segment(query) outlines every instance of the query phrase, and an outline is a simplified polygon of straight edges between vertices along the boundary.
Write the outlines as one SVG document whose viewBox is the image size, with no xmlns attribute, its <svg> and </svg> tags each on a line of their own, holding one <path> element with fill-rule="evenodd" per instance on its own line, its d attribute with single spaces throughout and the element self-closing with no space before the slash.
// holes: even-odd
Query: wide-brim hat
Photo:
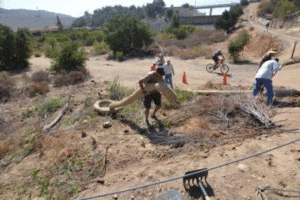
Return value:
<svg viewBox="0 0 300 200">
<path fill-rule="evenodd" d="M 273 48 L 266 53 L 271 55 L 272 54 L 277 54 L 277 53 L 276 49 L 273 49 Z"/>
</svg>

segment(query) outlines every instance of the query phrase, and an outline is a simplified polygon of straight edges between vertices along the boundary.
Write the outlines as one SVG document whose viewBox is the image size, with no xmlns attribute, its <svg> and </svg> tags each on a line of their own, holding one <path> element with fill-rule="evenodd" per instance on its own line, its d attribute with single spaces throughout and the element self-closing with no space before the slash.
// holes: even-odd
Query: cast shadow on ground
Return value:
<svg viewBox="0 0 300 200">
<path fill-rule="evenodd" d="M 272 106 L 279 108 L 295 107 L 300 107 L 300 102 L 288 102 L 275 100 L 272 104 Z"/>
<path fill-rule="evenodd" d="M 220 72 L 212 72 L 213 74 L 217 74 L 219 76 L 223 76 L 224 74 Z M 227 77 L 232 78 L 232 74 L 227 74 Z"/>
<path fill-rule="evenodd" d="M 192 185 L 189 187 L 187 189 L 185 185 L 185 189 L 186 191 L 190 196 L 191 197 L 196 199 L 200 199 L 198 198 L 205 196 L 202 193 L 202 192 L 198 183 L 193 185 Z M 212 188 L 207 181 L 205 184 L 202 183 L 205 190 L 208 196 L 215 196 L 214 193 L 213 189 Z"/>
<path fill-rule="evenodd" d="M 248 60 L 244 60 L 236 62 L 233 64 L 238 65 L 256 65 L 257 67 L 258 63 L 257 62 L 253 62 Z"/>
<path fill-rule="evenodd" d="M 130 120 L 125 119 L 119 120 L 123 123 L 131 127 L 131 129 L 136 130 L 140 134 L 148 138 L 151 142 L 151 144 L 158 146 L 171 146 L 171 148 L 179 148 L 184 146 L 186 142 L 185 138 L 181 136 L 177 136 L 173 133 L 166 129 L 162 121 L 155 117 L 154 119 L 155 121 L 155 125 L 148 124 L 146 128 L 142 128 L 136 123 Z"/>
</svg>

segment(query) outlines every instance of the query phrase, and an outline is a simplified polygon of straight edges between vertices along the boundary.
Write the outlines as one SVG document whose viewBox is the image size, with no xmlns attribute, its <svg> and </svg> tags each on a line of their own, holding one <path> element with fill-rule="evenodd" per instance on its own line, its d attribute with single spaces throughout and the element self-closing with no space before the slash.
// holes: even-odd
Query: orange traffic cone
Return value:
<svg viewBox="0 0 300 200">
<path fill-rule="evenodd" d="M 184 84 L 189 84 L 187 82 L 186 73 L 184 72 L 183 76 L 182 81 Z"/>
<path fill-rule="evenodd" d="M 224 74 L 223 75 L 223 85 L 227 85 L 227 73 L 226 73 Z"/>
</svg>

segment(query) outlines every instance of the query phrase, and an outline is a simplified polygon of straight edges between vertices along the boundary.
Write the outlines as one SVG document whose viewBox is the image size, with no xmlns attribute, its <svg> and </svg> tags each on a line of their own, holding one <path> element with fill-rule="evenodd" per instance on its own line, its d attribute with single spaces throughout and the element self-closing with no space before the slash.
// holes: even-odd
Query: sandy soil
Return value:
<svg viewBox="0 0 300 200">
<path fill-rule="evenodd" d="M 227 144 L 208 149 L 208 148 L 193 149 L 186 146 L 182 148 L 171 148 L 165 145 L 157 145 L 153 144 L 150 137 L 138 131 L 127 124 L 112 119 L 112 127 L 108 129 L 103 129 L 102 124 L 108 118 L 101 116 L 96 116 L 97 123 L 95 127 L 89 127 L 85 130 L 88 136 L 83 139 L 80 135 L 82 130 L 71 129 L 71 138 L 77 143 L 73 145 L 90 145 L 92 137 L 96 139 L 98 146 L 97 151 L 103 150 L 109 144 L 107 171 L 104 179 L 104 184 L 99 184 L 96 180 L 86 185 L 84 190 L 76 197 L 86 197 L 97 194 L 106 193 L 113 191 L 166 179 L 172 177 L 179 176 L 190 170 L 213 166 L 278 145 L 299 137 L 300 132 L 298 131 L 276 135 L 263 135 L 255 138 L 242 140 L 235 142 L 228 140 Z M 241 168 L 234 164 L 214 170 L 209 172 L 208 183 L 211 188 L 211 200 L 236 199 L 255 199 L 255 193 L 258 187 L 270 184 L 275 188 L 289 190 L 300 190 L 300 152 L 296 151 L 300 148 L 299 142 L 283 148 L 240 163 L 245 165 Z M 118 75 L 123 85 L 136 88 L 138 80 L 149 72 L 150 66 L 154 59 L 135 59 L 122 62 L 108 61 L 106 56 L 93 56 L 87 62 L 87 66 L 93 78 L 99 85 L 90 82 L 82 85 L 84 91 L 75 98 L 73 111 L 79 108 L 78 102 L 82 102 L 86 94 L 102 89 L 104 81 L 110 81 Z M 172 57 L 169 58 L 175 67 L 175 84 L 184 89 L 197 90 L 208 81 L 222 83 L 222 77 L 217 73 L 207 73 L 205 66 L 212 61 L 199 58 L 187 61 Z M 171 189 L 176 189 L 188 199 L 192 199 L 184 190 L 181 179 L 176 181 L 118 195 L 120 199 L 124 199 L 153 200 L 159 195 Z M 256 63 L 237 64 L 228 64 L 230 68 L 228 83 L 235 86 L 239 85 L 248 86 L 252 84 L 256 71 Z M 49 161 L 44 161 L 37 153 L 27 157 L 20 163 L 12 167 L 10 174 L 0 174 L 1 180 L 9 181 L 13 178 L 21 177 L 24 171 L 30 172 L 38 164 L 46 165 Z M 300 90 L 299 63 L 285 68 L 274 79 L 274 85 Z M 274 121 L 287 120 L 282 123 L 285 128 L 299 128 L 300 111 L 299 107 L 293 108 L 287 107 L 278 110 L 278 114 L 274 117 Z M 30 73 L 50 67 L 51 60 L 44 57 L 30 59 L 31 67 Z M 264 192 L 268 198 L 273 200 L 292 199 L 300 199 L 299 195 L 284 192 L 277 194 L 271 191 Z M 17 110 L 24 106 L 30 107 L 30 103 L 23 105 L 16 106 L 5 104 L 5 110 Z M 66 87 L 61 90 L 57 89 L 51 91 L 51 95 L 66 93 L 71 89 Z M 189 85 L 181 84 L 182 73 L 186 71 Z M 6 199 L 17 199 L 17 194 L 12 197 L 2 197 Z M 112 199 L 111 196 L 100 199 Z M 289 53 L 282 53 L 283 58 Z M 160 134 L 155 131 L 149 134 Z M 172 116 L 172 112 L 166 113 Z M 259 61 L 254 59 L 253 63 Z M 164 117 L 159 113 L 160 118 Z M 129 130 L 125 134 L 124 130 Z M 230 131 L 226 134 L 231 135 Z"/>
</svg>

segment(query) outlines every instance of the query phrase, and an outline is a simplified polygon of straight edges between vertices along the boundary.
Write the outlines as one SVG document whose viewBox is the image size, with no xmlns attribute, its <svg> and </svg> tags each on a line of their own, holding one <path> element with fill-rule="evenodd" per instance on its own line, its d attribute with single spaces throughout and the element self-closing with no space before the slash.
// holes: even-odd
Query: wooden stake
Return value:
<svg viewBox="0 0 300 200">
<path fill-rule="evenodd" d="M 292 53 L 291 58 L 293 58 L 295 50 L 297 45 L 297 41 L 294 42 L 294 47 Z"/>
</svg>

